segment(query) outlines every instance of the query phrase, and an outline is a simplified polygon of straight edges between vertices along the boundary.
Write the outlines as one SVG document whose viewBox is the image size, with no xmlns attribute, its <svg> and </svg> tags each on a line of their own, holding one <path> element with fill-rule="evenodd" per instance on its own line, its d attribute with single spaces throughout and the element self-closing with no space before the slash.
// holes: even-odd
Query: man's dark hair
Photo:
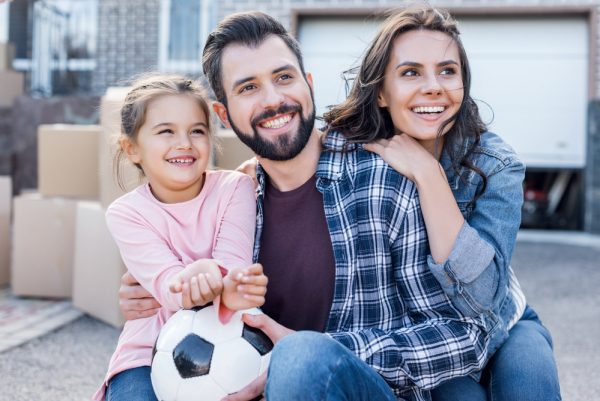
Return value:
<svg viewBox="0 0 600 401">
<path fill-rule="evenodd" d="M 241 44 L 250 47 L 259 47 L 271 34 L 280 37 L 297 58 L 302 74 L 305 75 L 300 46 L 296 39 L 289 34 L 282 24 L 270 16 L 261 12 L 254 11 L 233 14 L 221 21 L 208 37 L 203 52 L 202 62 L 204 73 L 218 101 L 226 105 L 226 97 L 222 82 L 222 72 L 221 59 L 223 50 L 230 44 Z"/>
</svg>

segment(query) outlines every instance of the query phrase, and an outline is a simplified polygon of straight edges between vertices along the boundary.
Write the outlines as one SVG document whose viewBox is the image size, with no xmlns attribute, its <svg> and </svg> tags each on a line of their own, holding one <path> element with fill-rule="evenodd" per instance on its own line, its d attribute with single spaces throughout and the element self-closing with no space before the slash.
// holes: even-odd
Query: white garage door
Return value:
<svg viewBox="0 0 600 401">
<path fill-rule="evenodd" d="M 587 20 L 583 17 L 523 17 L 515 18 L 503 17 L 485 18 L 459 18 L 464 45 L 472 65 L 472 96 L 477 100 L 483 117 L 492 131 L 498 133 L 514 147 L 529 167 L 565 167 L 577 168 L 585 166 L 586 126 L 588 87 L 588 33 Z M 326 106 L 340 102 L 346 93 L 341 73 L 358 63 L 367 43 L 372 39 L 380 20 L 351 17 L 343 18 L 316 17 L 302 19 L 299 28 L 299 38 L 305 59 L 306 70 L 313 72 L 315 83 L 315 99 L 319 113 L 324 113 Z"/>
</svg>

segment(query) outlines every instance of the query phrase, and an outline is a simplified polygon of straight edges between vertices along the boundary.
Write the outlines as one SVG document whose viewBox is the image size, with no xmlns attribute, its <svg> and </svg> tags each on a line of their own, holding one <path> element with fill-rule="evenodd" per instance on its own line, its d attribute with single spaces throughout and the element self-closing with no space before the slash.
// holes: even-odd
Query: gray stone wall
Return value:
<svg viewBox="0 0 600 401">
<path fill-rule="evenodd" d="M 93 86 L 93 92 L 99 95 L 103 94 L 107 87 L 122 85 L 133 76 L 144 72 L 156 70 L 159 52 L 160 0 L 100 0 L 98 14 L 98 34 L 97 67 L 94 73 Z"/>
</svg>

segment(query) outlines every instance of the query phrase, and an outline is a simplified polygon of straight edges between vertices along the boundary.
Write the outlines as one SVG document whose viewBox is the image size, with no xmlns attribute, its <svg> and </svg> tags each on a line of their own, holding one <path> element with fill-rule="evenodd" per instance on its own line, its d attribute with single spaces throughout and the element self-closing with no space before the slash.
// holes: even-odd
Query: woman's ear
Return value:
<svg viewBox="0 0 600 401">
<path fill-rule="evenodd" d="M 381 91 L 378 94 L 377 99 L 377 103 L 379 107 L 384 108 L 388 106 L 387 102 Z"/>
<path fill-rule="evenodd" d="M 122 134 L 119 140 L 119 144 L 122 150 L 130 161 L 135 164 L 139 164 L 141 162 L 141 158 L 138 148 L 136 144 L 132 142 L 130 138 Z"/>
<path fill-rule="evenodd" d="M 231 125 L 228 118 L 226 107 L 223 103 L 217 101 L 213 101 L 212 106 L 213 110 L 219 119 L 225 127 L 226 128 L 231 128 Z"/>
</svg>

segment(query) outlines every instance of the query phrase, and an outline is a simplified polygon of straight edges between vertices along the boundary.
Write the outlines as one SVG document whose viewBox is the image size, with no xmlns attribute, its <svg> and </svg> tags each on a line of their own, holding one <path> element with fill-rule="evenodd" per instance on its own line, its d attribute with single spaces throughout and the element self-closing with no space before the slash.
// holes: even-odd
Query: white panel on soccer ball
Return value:
<svg viewBox="0 0 600 401">
<path fill-rule="evenodd" d="M 261 365 L 259 373 L 259 375 L 265 372 L 268 368 L 270 362 L 271 352 L 267 353 L 269 354 L 264 355 L 261 359 Z"/>
<path fill-rule="evenodd" d="M 210 376 L 229 393 L 237 392 L 256 378 L 261 366 L 261 359 L 259 354 L 247 341 L 242 338 L 238 338 L 234 340 L 219 344 L 215 349 L 211 366 Z"/>
<path fill-rule="evenodd" d="M 227 395 L 227 392 L 222 388 L 208 375 L 208 376 L 197 377 L 183 380 L 180 385 L 177 397 L 177 401 L 218 401 Z"/>
<path fill-rule="evenodd" d="M 257 315 L 261 315 L 264 313 L 258 308 L 250 308 L 252 309 L 248 309 L 240 311 L 240 313 L 245 314 Z"/>
<path fill-rule="evenodd" d="M 182 380 L 175 366 L 171 352 L 158 351 L 154 356 L 151 372 L 151 378 L 154 391 L 160 401 L 178 401 L 177 394 L 179 386 Z"/>
<path fill-rule="evenodd" d="M 243 323 L 241 322 L 239 312 L 235 313 L 227 324 L 221 323 L 218 317 L 217 309 L 213 306 L 209 306 L 197 312 L 193 324 L 193 332 L 216 345 L 223 342 L 240 337 L 243 329 Z"/>
<path fill-rule="evenodd" d="M 192 331 L 193 323 L 195 315 L 195 311 L 191 310 L 180 310 L 170 317 L 163 326 L 158 337 L 156 345 L 157 350 L 170 352 L 184 337 Z"/>
</svg>

